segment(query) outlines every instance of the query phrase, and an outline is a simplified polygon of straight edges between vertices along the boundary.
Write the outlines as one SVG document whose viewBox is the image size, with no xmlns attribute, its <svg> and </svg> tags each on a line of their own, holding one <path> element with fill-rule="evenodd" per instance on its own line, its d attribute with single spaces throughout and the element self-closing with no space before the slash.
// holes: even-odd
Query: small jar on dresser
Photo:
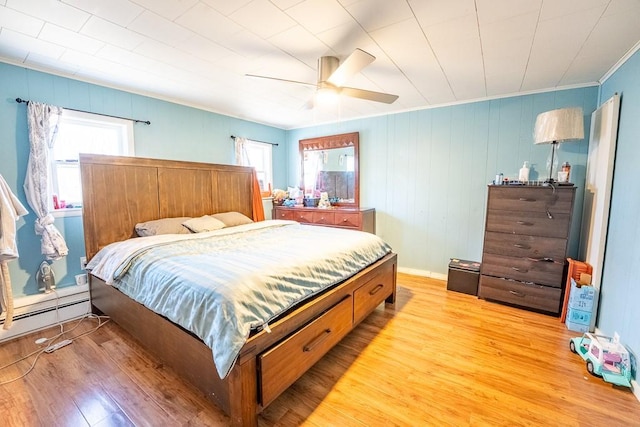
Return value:
<svg viewBox="0 0 640 427">
<path fill-rule="evenodd" d="M 277 219 L 293 220 L 302 223 L 314 225 L 353 229 L 364 231 L 375 234 L 375 208 L 346 208 L 341 207 L 328 209 L 313 207 L 297 207 L 274 206 L 272 218 Z"/>
<path fill-rule="evenodd" d="M 560 311 L 561 305 L 569 236 L 576 188 L 572 186 L 529 186 L 489 185 L 483 252 L 478 297 L 557 315 Z"/>
</svg>

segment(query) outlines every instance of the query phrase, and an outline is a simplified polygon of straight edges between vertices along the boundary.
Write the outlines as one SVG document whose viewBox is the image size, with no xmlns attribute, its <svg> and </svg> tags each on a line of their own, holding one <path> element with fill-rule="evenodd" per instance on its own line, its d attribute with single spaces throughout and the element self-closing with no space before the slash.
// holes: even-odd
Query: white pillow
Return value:
<svg viewBox="0 0 640 427">
<path fill-rule="evenodd" d="M 195 233 L 219 230 L 225 227 L 225 225 L 222 221 L 207 215 L 197 218 L 193 218 L 186 221 L 181 224 L 190 230 Z"/>
<path fill-rule="evenodd" d="M 248 224 L 253 223 L 253 220 L 249 218 L 243 214 L 238 212 L 231 211 L 231 212 L 218 213 L 211 215 L 213 218 L 217 219 L 222 222 L 223 222 L 226 227 L 232 227 L 240 225 Z"/>
</svg>

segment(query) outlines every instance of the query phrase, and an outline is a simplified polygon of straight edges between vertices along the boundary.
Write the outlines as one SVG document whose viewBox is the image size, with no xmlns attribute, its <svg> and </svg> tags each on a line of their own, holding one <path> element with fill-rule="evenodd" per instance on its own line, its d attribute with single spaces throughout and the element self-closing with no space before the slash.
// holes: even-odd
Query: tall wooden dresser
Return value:
<svg viewBox="0 0 640 427">
<path fill-rule="evenodd" d="M 480 298 L 488 299 L 555 314 L 559 313 L 561 306 L 564 268 L 566 261 L 570 228 L 576 188 L 572 186 L 527 186 L 489 185 L 485 232 L 480 281 L 478 294 Z"/>
</svg>

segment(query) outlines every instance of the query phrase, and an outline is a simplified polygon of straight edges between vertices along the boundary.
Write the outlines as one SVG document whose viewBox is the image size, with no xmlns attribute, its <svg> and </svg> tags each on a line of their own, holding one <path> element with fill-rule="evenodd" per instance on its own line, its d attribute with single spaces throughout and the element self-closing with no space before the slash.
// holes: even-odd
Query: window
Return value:
<svg viewBox="0 0 640 427">
<path fill-rule="evenodd" d="M 59 209 L 80 208 L 82 203 L 81 184 L 79 162 L 79 153 L 118 155 L 134 155 L 133 142 L 133 121 L 68 110 L 64 111 L 60 117 L 57 137 L 51 153 L 52 191 L 55 197 L 51 201 L 51 209 Z M 57 200 L 58 206 L 54 206 Z"/>
<path fill-rule="evenodd" d="M 256 170 L 258 180 L 261 190 L 265 192 L 270 191 L 272 184 L 272 144 L 254 141 L 250 140 L 246 140 L 243 145 L 244 157 L 244 161 L 242 162 L 244 165 L 254 167 Z"/>
</svg>

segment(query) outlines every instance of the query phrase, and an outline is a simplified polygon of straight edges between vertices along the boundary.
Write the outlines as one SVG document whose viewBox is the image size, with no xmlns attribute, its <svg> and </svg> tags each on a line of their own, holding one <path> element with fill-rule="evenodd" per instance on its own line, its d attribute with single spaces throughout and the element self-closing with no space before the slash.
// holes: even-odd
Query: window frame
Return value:
<svg viewBox="0 0 640 427">
<path fill-rule="evenodd" d="M 134 143 L 134 135 L 133 122 L 130 120 L 97 114 L 67 109 L 64 109 L 58 120 L 58 133 L 65 124 L 83 125 L 89 127 L 93 124 L 96 127 L 115 129 L 119 132 L 118 153 L 109 153 L 114 155 L 135 156 Z M 58 176 L 57 172 L 58 166 L 65 166 L 76 165 L 79 169 L 79 160 L 55 160 L 55 150 L 62 141 L 57 137 L 54 146 L 49 150 L 50 178 L 51 194 L 59 194 Z M 81 216 L 82 212 L 82 208 L 68 208 L 54 209 L 52 197 L 48 202 L 50 213 L 55 217 Z M 82 150 L 77 153 L 90 153 L 90 151 Z"/>
<path fill-rule="evenodd" d="M 247 162 L 249 163 L 248 166 L 255 168 L 258 176 L 262 172 L 265 176 L 265 187 L 260 189 L 261 192 L 268 192 L 269 188 L 273 189 L 273 144 L 247 139 L 246 140 L 243 145 L 245 152 Z M 250 149 L 259 150 L 262 154 L 264 164 L 268 166 L 268 170 L 261 171 L 255 166 L 250 164 L 250 159 L 251 157 L 248 152 Z"/>
</svg>

